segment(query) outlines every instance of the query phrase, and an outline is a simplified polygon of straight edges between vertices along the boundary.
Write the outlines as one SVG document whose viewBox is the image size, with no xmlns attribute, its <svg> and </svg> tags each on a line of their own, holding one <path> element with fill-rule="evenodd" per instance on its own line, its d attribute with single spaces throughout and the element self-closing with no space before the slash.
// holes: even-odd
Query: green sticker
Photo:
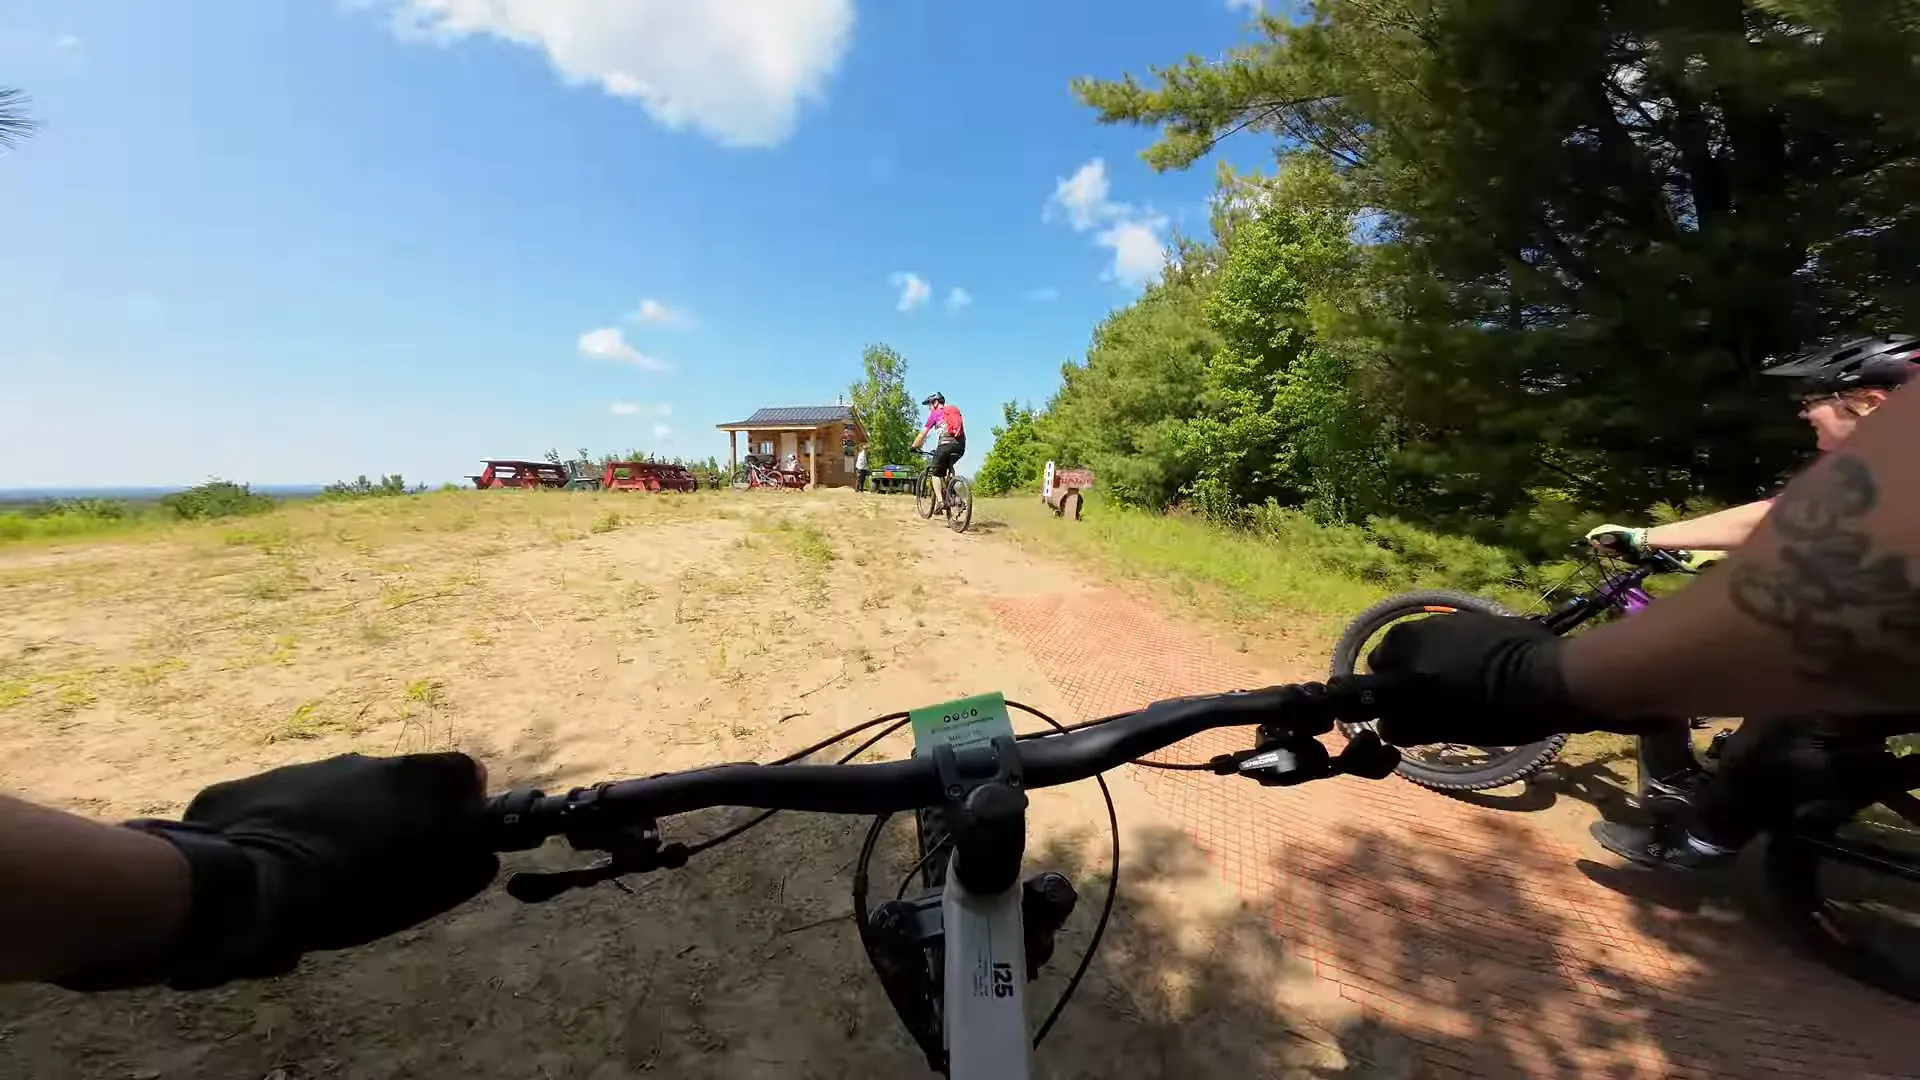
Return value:
<svg viewBox="0 0 1920 1080">
<path fill-rule="evenodd" d="M 989 743 L 995 736 L 1013 737 L 1013 728 L 1003 694 L 992 692 L 911 711 L 910 718 L 915 740 L 915 753 L 926 752 L 939 745 L 949 745 L 956 749 Z"/>
</svg>

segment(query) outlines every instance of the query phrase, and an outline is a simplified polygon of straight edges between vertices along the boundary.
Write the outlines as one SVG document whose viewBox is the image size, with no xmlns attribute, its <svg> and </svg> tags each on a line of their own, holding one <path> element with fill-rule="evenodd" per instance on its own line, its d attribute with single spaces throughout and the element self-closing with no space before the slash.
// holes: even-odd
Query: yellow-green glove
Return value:
<svg viewBox="0 0 1920 1080">
<path fill-rule="evenodd" d="M 1604 524 L 1589 531 L 1585 537 L 1589 544 L 1601 552 L 1622 556 L 1637 557 L 1645 555 L 1647 550 L 1645 543 L 1648 530 L 1611 524 Z"/>
</svg>

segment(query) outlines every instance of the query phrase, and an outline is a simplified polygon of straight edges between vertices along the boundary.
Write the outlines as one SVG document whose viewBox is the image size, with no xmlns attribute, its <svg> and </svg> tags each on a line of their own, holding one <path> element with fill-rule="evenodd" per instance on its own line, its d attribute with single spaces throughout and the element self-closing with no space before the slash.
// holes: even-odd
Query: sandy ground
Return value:
<svg viewBox="0 0 1920 1080">
<path fill-rule="evenodd" d="M 773 758 L 871 716 L 992 689 L 1052 709 L 1054 691 L 992 621 L 991 597 L 1088 587 L 1070 571 L 1015 548 L 984 505 L 974 534 L 959 537 L 913 518 L 907 500 L 846 494 L 731 493 L 683 497 L 467 493 L 296 508 L 255 520 L 183 528 L 164 536 L 0 553 L 0 790 L 102 817 L 175 814 L 207 782 L 328 754 L 461 747 L 486 761 L 496 787 L 532 781 L 551 788 L 724 761 Z M 927 1076 L 866 965 L 849 921 L 849 876 L 866 821 L 787 814 L 685 868 L 524 907 L 497 890 L 437 922 L 353 954 L 315 955 L 292 977 L 189 996 L 155 991 L 82 997 L 44 988 L 0 988 L 0 1077 L 116 1080 L 497 1077 L 505 1078 Z M 1123 899 L 1100 959 L 1037 1059 L 1045 1077 L 1404 1076 L 1390 1059 L 1349 1063 L 1316 1032 L 1341 1021 L 1342 1002 L 1280 1004 L 1281 987 L 1302 984 L 1189 844 L 1122 778 L 1114 782 L 1123 828 Z M 1031 1001 L 1043 1013 L 1081 951 L 1106 886 L 1106 821 L 1095 789 L 1085 785 L 1035 797 L 1028 865 L 1064 869 L 1081 883 L 1082 904 Z M 876 863 L 877 888 L 891 885 L 908 862 L 909 829 L 900 821 Z M 670 823 L 670 838 L 698 839 L 736 818 L 720 812 Z M 510 864 L 565 865 L 573 854 L 553 845 Z M 903 734 L 872 755 L 905 754 Z"/>
</svg>

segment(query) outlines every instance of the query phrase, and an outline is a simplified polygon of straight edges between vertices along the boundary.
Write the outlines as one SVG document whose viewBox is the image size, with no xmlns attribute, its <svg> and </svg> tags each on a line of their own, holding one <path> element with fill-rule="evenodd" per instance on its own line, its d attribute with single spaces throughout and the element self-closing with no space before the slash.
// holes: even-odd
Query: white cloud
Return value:
<svg viewBox="0 0 1920 1080">
<path fill-rule="evenodd" d="M 1264 0 L 1226 0 L 1226 7 L 1230 10 L 1244 10 L 1251 14 L 1258 14 L 1264 10 Z"/>
<path fill-rule="evenodd" d="M 1075 231 L 1086 231 L 1124 208 L 1109 201 L 1110 186 L 1102 159 L 1095 158 L 1087 162 L 1070 177 L 1057 180 L 1056 188 L 1043 210 L 1043 221 L 1053 221 L 1056 214 L 1064 214 Z"/>
<path fill-rule="evenodd" d="M 85 44 L 79 36 L 69 33 L 60 35 L 54 42 L 56 49 L 62 52 L 77 52 Z"/>
<path fill-rule="evenodd" d="M 653 437 L 657 440 L 666 440 L 671 437 L 672 431 L 670 427 L 663 423 L 656 423 L 652 429 Z"/>
<path fill-rule="evenodd" d="M 1027 299 L 1038 302 L 1050 302 L 1058 299 L 1060 294 L 1057 288 L 1047 286 L 1030 290 L 1025 294 Z"/>
<path fill-rule="evenodd" d="M 949 311 L 957 311 L 971 305 L 973 297 L 966 289 L 956 286 L 951 289 L 946 299 L 945 305 Z"/>
<path fill-rule="evenodd" d="M 669 365 L 657 358 L 643 354 L 628 343 L 619 329 L 610 327 L 589 331 L 578 339 L 578 348 L 582 355 L 594 359 L 632 364 L 646 371 L 663 372 L 670 370 Z"/>
<path fill-rule="evenodd" d="M 892 286 L 899 290 L 897 301 L 897 310 L 904 312 L 910 312 L 926 304 L 931 294 L 931 285 L 914 272 L 895 272 L 889 279 Z"/>
<path fill-rule="evenodd" d="M 636 322 L 665 326 L 684 327 L 693 325 L 691 317 L 686 311 L 673 308 L 663 302 L 653 298 L 642 298 L 632 317 Z"/>
<path fill-rule="evenodd" d="M 612 96 L 637 100 L 655 120 L 673 130 L 691 126 L 728 146 L 773 146 L 792 133 L 802 104 L 823 100 L 828 81 L 849 48 L 854 22 L 854 0 L 372 0 L 360 0 L 390 9 L 392 29 L 405 40 L 423 38 L 446 43 L 481 34 L 542 52 L 566 83 L 592 85 Z"/>
<path fill-rule="evenodd" d="M 648 415 L 658 417 L 665 417 L 671 414 L 671 406 L 665 403 L 650 405 L 640 403 L 623 401 L 616 401 L 610 405 L 610 412 L 616 415 L 629 416 L 637 416 Z"/>
<path fill-rule="evenodd" d="M 1071 176 L 1057 180 L 1055 189 L 1042 210 L 1044 222 L 1063 217 L 1077 233 L 1098 229 L 1094 236 L 1095 243 L 1112 251 L 1112 262 L 1102 277 L 1135 289 L 1156 278 L 1165 265 L 1166 251 L 1164 233 L 1170 223 L 1164 215 L 1112 200 L 1103 160 L 1096 157 L 1085 163 Z"/>
<path fill-rule="evenodd" d="M 1155 279 L 1165 267 L 1166 246 L 1160 232 L 1168 225 L 1164 216 L 1148 216 L 1137 219 L 1119 221 L 1096 236 L 1096 242 L 1112 251 L 1114 260 L 1104 276 L 1130 288 L 1138 288 Z"/>
</svg>

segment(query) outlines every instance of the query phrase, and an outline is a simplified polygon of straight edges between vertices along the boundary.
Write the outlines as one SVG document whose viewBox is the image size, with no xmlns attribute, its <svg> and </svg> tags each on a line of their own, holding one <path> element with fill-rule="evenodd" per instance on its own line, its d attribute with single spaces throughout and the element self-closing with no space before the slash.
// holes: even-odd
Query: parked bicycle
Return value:
<svg viewBox="0 0 1920 1080">
<path fill-rule="evenodd" d="M 1786 930 L 1809 952 L 1845 974 L 1899 996 L 1920 1001 L 1920 797 L 1920 754 L 1897 755 L 1891 745 L 1854 763 L 1864 784 L 1846 798 L 1801 807 L 1791 827 L 1769 835 L 1765 849 L 1766 882 Z M 1451 745 L 1403 749 L 1396 771 L 1408 781 L 1442 792 L 1470 792 L 1502 786 L 1531 776 L 1556 758 L 1568 739 L 1562 735 L 1518 747 L 1471 747 Z M 1593 555 L 1578 573 L 1595 584 L 1547 611 L 1530 615 L 1557 634 L 1566 635 L 1589 623 L 1632 615 L 1654 602 L 1645 585 L 1653 575 L 1699 573 L 1687 554 L 1658 551 L 1620 565 Z M 1464 611 L 1511 615 L 1495 601 L 1456 592 L 1419 590 L 1387 598 L 1355 618 L 1337 643 L 1332 666 L 1334 676 L 1354 673 L 1373 644 L 1395 621 Z M 1637 802 L 1659 821 L 1684 812 L 1684 802 L 1648 789 L 1647 738 L 1634 741 L 1639 775 Z M 1701 774 L 1713 769 L 1721 741 L 1732 733 L 1722 730 L 1694 760 Z M 1370 726 L 1365 722 L 1342 722 L 1340 730 L 1351 738 Z M 1689 729 L 1707 726 L 1696 718 Z"/>
<path fill-rule="evenodd" d="M 508 893 L 527 903 L 625 875 L 683 866 L 692 857 L 744 832 L 782 809 L 876 816 L 853 870 L 853 912 L 863 948 L 896 1012 L 936 1072 L 958 1080 L 1025 1080 L 1034 1074 L 1029 1051 L 1046 1037 L 1087 970 L 1114 906 L 1119 866 L 1119 832 L 1113 802 L 1100 773 L 1127 763 L 1245 776 L 1265 786 L 1285 786 L 1344 773 L 1380 779 L 1390 775 L 1397 756 L 1366 732 L 1335 757 L 1316 739 L 1339 720 L 1373 717 L 1377 685 L 1364 679 L 1335 690 L 1313 684 L 1179 699 L 1068 728 L 1037 711 L 994 694 L 872 720 L 769 765 L 733 764 L 575 789 L 561 796 L 524 788 L 491 799 L 487 814 L 497 851 L 528 850 L 561 835 L 576 849 L 606 853 L 598 865 L 554 872 L 518 872 L 507 882 Z M 1052 955 L 1055 936 L 1078 901 L 1073 884 L 1057 871 L 1021 878 L 1028 790 L 1092 778 L 1101 784 L 1112 834 L 1107 895 L 1086 952 L 1051 1010 L 1030 1036 L 1023 989 Z M 890 815 L 915 812 L 917 861 L 893 898 L 869 907 L 870 862 Z M 1207 729 L 1258 725 L 1255 747 L 1199 763 L 1162 764 L 1138 759 Z M 657 819 L 718 806 L 764 807 L 765 812 L 700 843 L 662 843 Z M 917 746 L 912 760 L 850 766 L 850 759 L 911 722 Z M 882 729 L 833 765 L 797 764 L 799 760 L 876 726 Z M 1008 706 L 1041 718 L 1053 730 L 1014 736 Z M 905 893 L 915 873 L 925 888 L 911 899 Z"/>
<path fill-rule="evenodd" d="M 772 488 L 779 489 L 786 486 L 776 464 L 770 459 L 761 459 L 750 457 L 744 462 L 744 475 L 748 488 Z"/>
<path fill-rule="evenodd" d="M 945 478 L 933 478 L 930 468 L 924 463 L 916 487 L 915 509 L 921 518 L 930 519 L 934 512 L 934 481 L 939 480 L 944 483 L 942 512 L 953 531 L 963 533 L 970 527 L 973 510 L 970 481 L 956 471 L 950 471 Z M 935 453 L 922 449 L 917 452 L 930 463 Z"/>
</svg>

